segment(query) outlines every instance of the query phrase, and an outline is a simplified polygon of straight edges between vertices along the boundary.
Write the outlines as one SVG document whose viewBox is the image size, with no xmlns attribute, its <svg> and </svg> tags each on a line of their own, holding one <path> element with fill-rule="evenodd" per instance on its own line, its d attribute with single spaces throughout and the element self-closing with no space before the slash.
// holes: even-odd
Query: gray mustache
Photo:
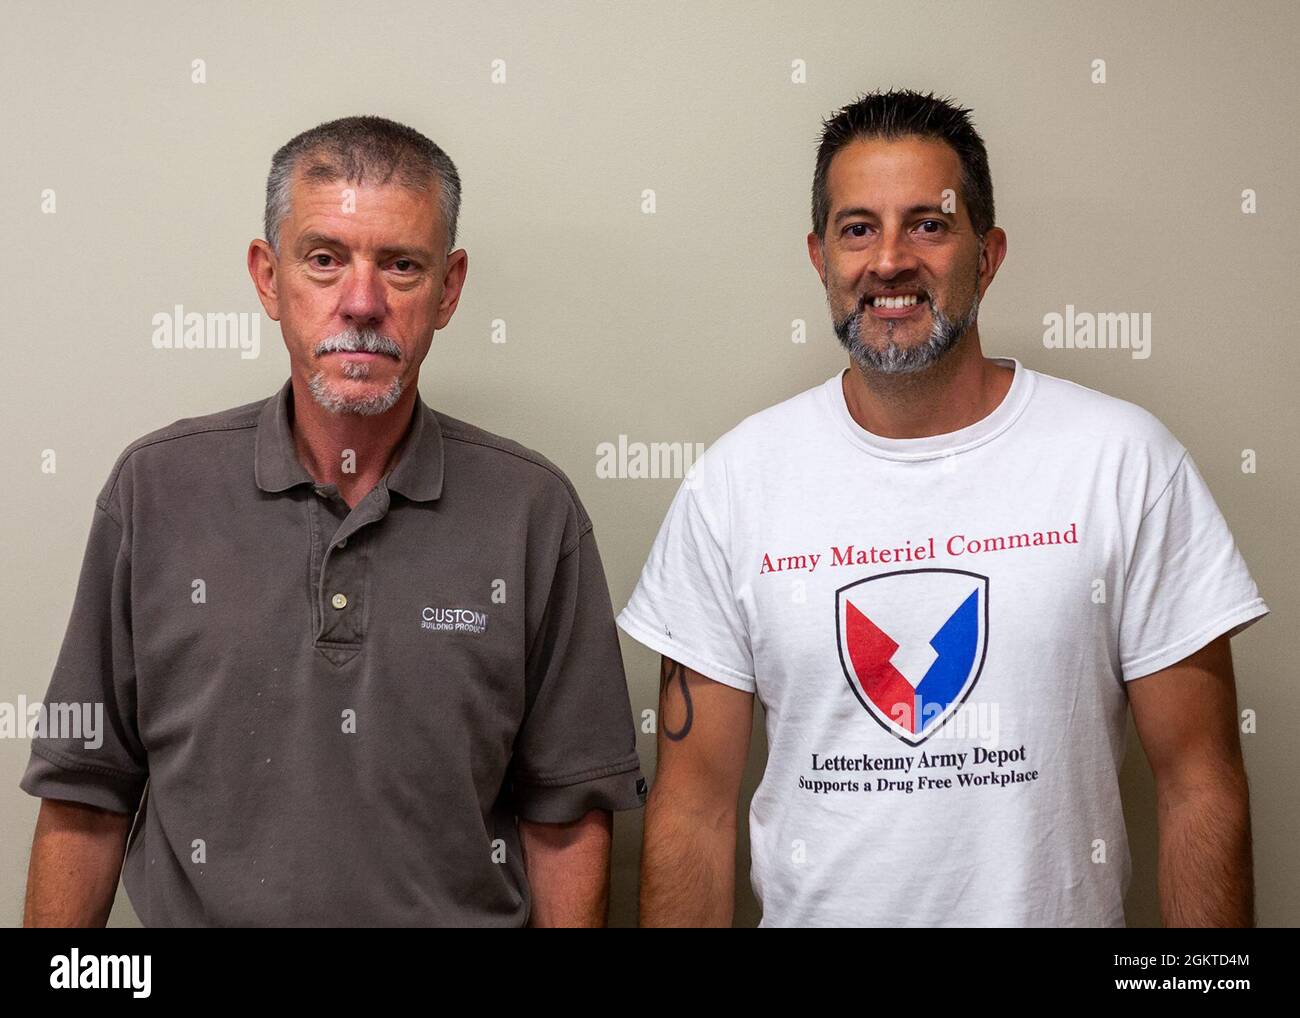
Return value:
<svg viewBox="0 0 1300 1018">
<path fill-rule="evenodd" d="M 401 360 L 401 348 L 393 339 L 382 335 L 373 330 L 364 331 L 352 329 L 329 337 L 318 343 L 314 349 L 314 354 L 318 357 L 331 352 L 361 352 L 387 355 Z"/>
</svg>

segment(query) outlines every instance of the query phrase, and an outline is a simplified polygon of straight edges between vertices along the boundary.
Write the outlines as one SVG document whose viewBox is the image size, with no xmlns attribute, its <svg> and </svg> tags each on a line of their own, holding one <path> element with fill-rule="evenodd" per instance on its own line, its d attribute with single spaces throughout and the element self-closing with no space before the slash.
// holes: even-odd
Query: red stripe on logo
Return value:
<svg viewBox="0 0 1300 1018">
<path fill-rule="evenodd" d="M 889 660 L 899 647 L 895 642 L 850 602 L 846 601 L 846 641 L 852 666 L 862 688 L 868 697 L 887 716 L 909 732 L 916 732 L 914 703 L 916 691 Z"/>
</svg>

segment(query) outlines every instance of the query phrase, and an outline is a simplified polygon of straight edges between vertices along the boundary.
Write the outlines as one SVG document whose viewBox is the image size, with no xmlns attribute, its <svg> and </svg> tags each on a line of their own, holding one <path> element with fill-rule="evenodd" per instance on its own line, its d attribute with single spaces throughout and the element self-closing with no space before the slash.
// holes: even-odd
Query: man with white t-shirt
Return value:
<svg viewBox="0 0 1300 1018">
<path fill-rule="evenodd" d="M 676 495 L 619 625 L 663 656 L 657 776 L 646 810 L 641 893 L 642 925 L 728 925 L 732 919 L 737 802 L 756 693 L 765 707 L 769 754 L 750 812 L 753 887 L 763 909 L 762 925 L 1120 925 L 1131 868 L 1118 784 L 1129 706 L 1156 781 L 1159 832 L 1158 884 L 1165 925 L 1253 924 L 1250 823 L 1228 638 L 1268 612 L 1213 498 L 1186 449 L 1143 408 L 981 351 L 976 311 L 1006 252 L 1006 234 L 996 227 L 986 151 L 965 110 L 930 95 L 893 91 L 866 95 L 825 122 L 814 182 L 809 254 L 824 284 L 836 332 L 851 356 L 847 372 L 745 420 L 710 447 Z"/>
</svg>

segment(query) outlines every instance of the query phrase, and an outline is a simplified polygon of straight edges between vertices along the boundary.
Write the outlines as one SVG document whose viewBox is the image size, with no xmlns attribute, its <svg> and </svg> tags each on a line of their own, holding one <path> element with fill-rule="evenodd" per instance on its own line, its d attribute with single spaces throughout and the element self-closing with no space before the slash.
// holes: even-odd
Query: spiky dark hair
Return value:
<svg viewBox="0 0 1300 1018">
<path fill-rule="evenodd" d="M 907 90 L 869 92 L 837 111 L 823 123 L 812 190 L 812 220 L 814 232 L 823 240 L 830 213 L 830 198 L 827 187 L 829 167 L 835 154 L 851 142 L 863 139 L 881 138 L 891 140 L 912 136 L 941 140 L 954 149 L 962 164 L 961 195 L 976 234 L 981 238 L 995 225 L 993 189 L 984 142 L 970 120 L 971 110 L 958 106 L 949 98 Z"/>
</svg>

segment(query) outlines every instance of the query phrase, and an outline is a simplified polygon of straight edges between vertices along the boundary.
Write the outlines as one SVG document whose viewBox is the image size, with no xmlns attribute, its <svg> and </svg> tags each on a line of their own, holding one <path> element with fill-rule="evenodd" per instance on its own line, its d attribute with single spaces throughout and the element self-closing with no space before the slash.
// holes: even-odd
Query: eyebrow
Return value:
<svg viewBox="0 0 1300 1018">
<path fill-rule="evenodd" d="M 904 216 L 909 217 L 924 213 L 935 215 L 951 220 L 956 218 L 954 214 L 945 211 L 939 204 L 919 204 L 911 206 L 904 210 Z M 840 210 L 835 215 L 833 221 L 837 224 L 845 219 L 857 216 L 879 218 L 877 212 L 864 206 L 856 206 Z"/>
<path fill-rule="evenodd" d="M 300 252 L 305 252 L 316 246 L 324 246 L 342 249 L 347 247 L 346 243 L 335 237 L 317 232 L 310 232 L 300 237 L 297 248 Z M 419 247 L 405 247 L 397 246 L 383 248 L 378 253 L 381 258 L 397 256 L 417 258 L 427 263 L 432 263 L 434 259 L 432 251 Z"/>
</svg>

